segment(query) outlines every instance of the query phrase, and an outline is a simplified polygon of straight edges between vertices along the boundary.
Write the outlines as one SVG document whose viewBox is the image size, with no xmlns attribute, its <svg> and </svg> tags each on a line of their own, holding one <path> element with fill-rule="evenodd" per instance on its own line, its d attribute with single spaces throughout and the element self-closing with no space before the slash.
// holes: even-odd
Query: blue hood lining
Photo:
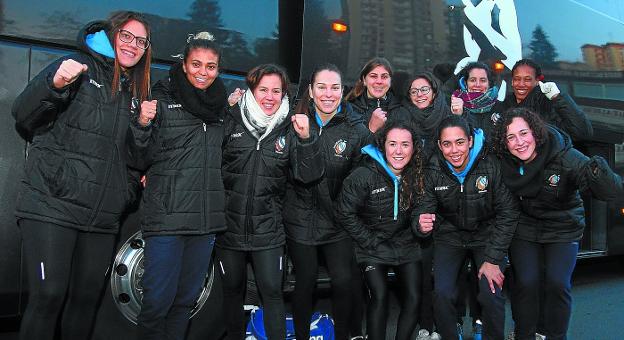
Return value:
<svg viewBox="0 0 624 340">
<path fill-rule="evenodd" d="M 392 171 L 388 165 L 381 150 L 375 146 L 371 144 L 365 146 L 361 149 L 362 153 L 370 156 L 374 160 L 382 167 L 392 180 L 394 185 L 394 202 L 393 206 L 394 220 L 398 220 L 399 204 L 399 196 L 400 182 L 396 175 Z"/>
<path fill-rule="evenodd" d="M 472 167 L 483 147 L 485 137 L 482 129 L 474 129 L 473 138 L 473 146 L 469 152 L 469 159 L 468 163 L 464 169 L 460 172 L 456 172 L 455 169 L 451 163 L 445 160 L 445 161 L 451 172 L 458 180 L 463 185 L 466 176 Z"/>
<path fill-rule="evenodd" d="M 105 31 L 101 30 L 95 33 L 87 35 L 85 41 L 87 46 L 92 50 L 97 53 L 110 58 L 115 59 L 115 53 L 113 48 Z"/>
</svg>

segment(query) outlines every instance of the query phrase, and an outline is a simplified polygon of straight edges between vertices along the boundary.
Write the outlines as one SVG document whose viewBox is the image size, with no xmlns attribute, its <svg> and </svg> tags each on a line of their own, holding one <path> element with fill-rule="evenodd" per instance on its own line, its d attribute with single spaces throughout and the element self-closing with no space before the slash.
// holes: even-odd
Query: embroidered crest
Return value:
<svg viewBox="0 0 624 340">
<path fill-rule="evenodd" d="M 334 146 L 335 155 L 340 157 L 345 150 L 347 146 L 347 142 L 345 140 L 341 139 L 337 141 Z"/>
<path fill-rule="evenodd" d="M 487 176 L 479 176 L 476 181 L 476 187 L 479 191 L 480 192 L 486 191 L 488 184 L 488 180 Z"/>
<path fill-rule="evenodd" d="M 276 139 L 275 144 L 275 152 L 280 154 L 283 153 L 286 143 L 285 136 L 280 136 Z"/>
<path fill-rule="evenodd" d="M 500 113 L 494 112 L 496 113 L 492 113 L 491 118 L 491 122 L 492 120 L 493 125 L 497 125 L 496 124 L 499 120 L 501 117 Z"/>
<path fill-rule="evenodd" d="M 560 175 L 556 174 L 552 174 L 548 179 L 548 182 L 550 186 L 554 187 L 558 186 L 558 184 L 560 180 Z"/>
</svg>

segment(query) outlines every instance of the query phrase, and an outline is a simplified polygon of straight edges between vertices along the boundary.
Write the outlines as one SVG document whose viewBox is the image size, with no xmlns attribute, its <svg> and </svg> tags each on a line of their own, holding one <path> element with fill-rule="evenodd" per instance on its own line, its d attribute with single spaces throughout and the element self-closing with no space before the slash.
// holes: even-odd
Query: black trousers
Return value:
<svg viewBox="0 0 624 340">
<path fill-rule="evenodd" d="M 60 315 L 60 339 L 79 340 L 89 339 L 106 283 L 105 276 L 114 251 L 115 235 L 108 234 L 84 232 L 50 223 L 23 219 L 19 223 L 22 235 L 29 292 L 28 302 L 20 328 L 20 339 L 25 340 L 36 339 L 40 340 L 53 339 L 57 328 L 57 323 Z"/>
</svg>

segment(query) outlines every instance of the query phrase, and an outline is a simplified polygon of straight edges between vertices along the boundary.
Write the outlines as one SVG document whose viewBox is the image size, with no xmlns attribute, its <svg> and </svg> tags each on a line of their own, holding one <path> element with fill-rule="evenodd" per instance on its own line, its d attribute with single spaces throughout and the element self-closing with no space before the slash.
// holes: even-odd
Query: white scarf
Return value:
<svg viewBox="0 0 624 340">
<path fill-rule="evenodd" d="M 259 142 L 269 135 L 273 129 L 285 120 L 289 112 L 289 100 L 287 95 L 284 96 L 277 111 L 271 116 L 265 114 L 253 95 L 251 90 L 249 88 L 243 95 L 239 101 L 239 105 L 241 109 L 242 120 L 246 128 L 257 138 Z"/>
</svg>

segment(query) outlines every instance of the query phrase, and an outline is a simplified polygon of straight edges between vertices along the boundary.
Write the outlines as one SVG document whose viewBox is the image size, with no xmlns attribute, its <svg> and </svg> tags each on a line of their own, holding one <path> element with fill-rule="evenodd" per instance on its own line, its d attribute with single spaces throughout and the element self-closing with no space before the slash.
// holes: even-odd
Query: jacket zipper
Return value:
<svg viewBox="0 0 624 340">
<path fill-rule="evenodd" d="M 251 177 L 252 181 L 252 185 L 249 188 L 247 198 L 247 203 L 245 219 L 245 244 L 249 243 L 249 238 L 251 227 L 251 215 L 253 207 L 253 195 L 255 191 L 256 180 L 256 176 L 258 157 L 258 153 L 253 153 L 251 157 L 254 157 Z M 260 151 L 260 140 L 257 143 L 256 151 Z"/>
<path fill-rule="evenodd" d="M 204 155 L 203 173 L 202 200 L 202 224 L 199 229 L 206 228 L 207 217 L 206 206 L 206 180 L 207 172 L 206 168 L 207 164 L 207 156 L 208 152 L 207 143 L 207 126 L 205 122 L 202 122 L 204 134 L 203 133 Z"/>
<path fill-rule="evenodd" d="M 87 228 L 90 228 L 98 214 L 101 208 L 102 202 L 107 189 L 111 170 L 113 166 L 113 157 L 109 160 L 104 179 L 102 183 L 103 189 L 100 194 L 97 202 L 90 218 L 87 224 Z M 117 106 L 114 124 L 113 127 L 112 135 L 113 140 L 115 140 L 117 132 L 120 112 L 119 111 L 121 104 L 122 100 L 117 100 Z M 119 156 L 121 162 L 121 155 L 117 155 Z"/>
</svg>

